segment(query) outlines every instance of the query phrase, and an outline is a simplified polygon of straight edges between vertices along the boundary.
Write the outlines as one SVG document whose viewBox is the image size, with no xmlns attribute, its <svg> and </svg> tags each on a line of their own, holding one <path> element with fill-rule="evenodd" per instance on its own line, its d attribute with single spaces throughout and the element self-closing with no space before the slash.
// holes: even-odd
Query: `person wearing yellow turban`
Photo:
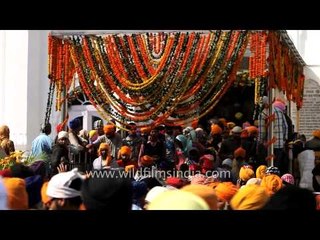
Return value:
<svg viewBox="0 0 320 240">
<path fill-rule="evenodd" d="M 147 210 L 210 210 L 209 206 L 204 199 L 192 193 L 186 191 L 178 190 L 174 190 L 172 191 L 167 191 L 160 194 L 147 206 Z"/>
<path fill-rule="evenodd" d="M 269 199 L 269 196 L 264 187 L 263 187 L 256 185 L 246 185 L 241 188 L 234 196 L 231 200 L 230 203 L 232 209 L 235 210 L 255 210 L 263 208 Z"/>
<path fill-rule="evenodd" d="M 190 192 L 204 199 L 209 206 L 211 210 L 217 210 L 218 208 L 218 202 L 217 197 L 214 190 L 208 186 L 196 184 L 194 185 L 188 185 L 182 188 L 181 190 L 185 191 Z"/>
<path fill-rule="evenodd" d="M 266 174 L 266 172 L 267 166 L 263 165 L 260 165 L 256 170 L 256 177 L 262 179 L 263 179 L 263 178 Z"/>
<path fill-rule="evenodd" d="M 26 190 L 26 184 L 24 179 L 18 178 L 3 178 L 3 183 L 7 191 L 7 198 L 8 208 L 12 210 L 24 210 L 28 209 L 28 194 Z"/>
<path fill-rule="evenodd" d="M 277 175 L 273 174 L 269 174 L 271 175 L 266 175 L 262 180 L 261 182 L 261 186 L 264 187 L 269 195 L 272 195 L 281 189 L 283 185 L 281 178 Z"/>
<path fill-rule="evenodd" d="M 254 173 L 254 172 L 250 167 L 242 166 L 239 173 L 239 177 L 241 181 L 246 182 L 251 178 L 253 178 L 255 174 Z"/>
<path fill-rule="evenodd" d="M 216 186 L 215 191 L 219 201 L 223 201 L 229 203 L 233 196 L 237 193 L 238 189 L 232 182 L 223 182 L 221 183 L 220 183 Z"/>
</svg>

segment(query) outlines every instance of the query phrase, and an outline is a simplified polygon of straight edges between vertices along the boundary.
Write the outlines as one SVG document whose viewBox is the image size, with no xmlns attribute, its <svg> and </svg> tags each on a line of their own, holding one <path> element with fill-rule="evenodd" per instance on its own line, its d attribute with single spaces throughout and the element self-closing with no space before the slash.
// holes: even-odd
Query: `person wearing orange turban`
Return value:
<svg viewBox="0 0 320 240">
<path fill-rule="evenodd" d="M 222 130 L 220 126 L 216 124 L 212 124 L 211 127 L 211 134 L 214 135 L 218 135 L 222 134 Z"/>
<path fill-rule="evenodd" d="M 238 189 L 232 182 L 221 182 L 223 183 L 219 183 L 215 189 L 215 191 L 219 201 L 230 202 L 230 201 L 235 194 L 237 193 Z"/>
<path fill-rule="evenodd" d="M 7 191 L 8 203 L 8 208 L 12 210 L 24 210 L 28 209 L 28 195 L 26 189 L 26 184 L 24 180 L 25 179 L 17 178 L 3 178 L 3 182 L 5 187 Z"/>
<path fill-rule="evenodd" d="M 203 185 L 188 185 L 184 187 L 181 190 L 185 191 L 190 192 L 204 199 L 209 206 L 211 210 L 217 210 L 218 208 L 218 204 L 217 197 L 214 190 L 211 188 L 207 186 Z"/>
<path fill-rule="evenodd" d="M 46 193 L 48 186 L 48 182 L 44 182 L 41 188 L 41 200 L 44 208 L 47 210 L 49 209 L 49 205 L 47 204 L 49 204 L 51 199 Z"/>
<path fill-rule="evenodd" d="M 270 196 L 272 195 L 281 189 L 283 185 L 281 178 L 277 175 L 273 174 L 269 175 L 267 175 L 263 178 L 261 182 L 261 186 L 265 188 L 267 192 Z"/>
<path fill-rule="evenodd" d="M 263 165 L 260 165 L 256 170 L 256 177 L 262 179 L 263 179 L 263 178 L 266 174 L 266 172 L 267 166 Z"/>
<path fill-rule="evenodd" d="M 150 156 L 146 155 L 145 155 L 140 158 L 140 162 L 141 166 L 145 167 L 149 167 L 154 164 L 154 158 Z"/>
<path fill-rule="evenodd" d="M 231 200 L 230 203 L 232 209 L 235 210 L 253 210 L 262 209 L 265 205 L 269 199 L 268 193 L 266 192 L 265 188 L 257 185 L 246 185 L 241 188 L 234 196 Z"/>
<path fill-rule="evenodd" d="M 105 134 L 108 135 L 113 135 L 115 132 L 115 126 L 111 124 L 106 124 L 108 125 L 105 125 L 103 129 Z"/>
<path fill-rule="evenodd" d="M 117 165 L 118 163 L 119 167 L 123 167 L 127 170 L 125 171 L 129 171 L 129 169 L 135 169 L 139 166 L 137 166 L 137 162 L 132 161 L 131 155 L 132 153 L 131 148 L 128 146 L 122 146 L 119 151 L 118 156 L 119 156 L 119 160 L 117 160 Z M 128 167 L 127 169 L 127 166 L 131 166 L 133 167 Z"/>
<path fill-rule="evenodd" d="M 250 137 L 253 136 L 254 137 L 258 136 L 258 128 L 254 126 L 250 126 L 246 128 L 247 131 Z"/>
<path fill-rule="evenodd" d="M 318 129 L 319 130 L 314 130 L 312 134 L 313 136 L 319 139 L 320 139 L 320 130 Z"/>
<path fill-rule="evenodd" d="M 240 147 L 238 148 L 234 151 L 234 158 L 239 158 L 237 157 L 245 158 L 246 156 L 246 150 L 244 148 Z"/>
</svg>

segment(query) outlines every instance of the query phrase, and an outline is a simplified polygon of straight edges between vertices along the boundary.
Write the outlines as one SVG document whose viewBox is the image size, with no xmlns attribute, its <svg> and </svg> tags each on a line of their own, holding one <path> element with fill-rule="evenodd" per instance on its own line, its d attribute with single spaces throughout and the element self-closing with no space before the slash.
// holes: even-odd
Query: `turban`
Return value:
<svg viewBox="0 0 320 240">
<path fill-rule="evenodd" d="M 141 133 L 147 134 L 150 133 L 151 129 L 150 127 L 143 127 L 140 129 Z"/>
<path fill-rule="evenodd" d="M 312 134 L 313 136 L 320 139 L 320 130 L 314 130 Z"/>
<path fill-rule="evenodd" d="M 215 191 L 218 198 L 223 201 L 228 202 L 232 199 L 233 196 L 237 193 L 238 189 L 232 182 L 224 182 L 220 183 L 216 186 Z"/>
<path fill-rule="evenodd" d="M 242 132 L 242 128 L 240 126 L 236 126 L 232 128 L 231 133 L 232 133 L 235 134 L 233 133 L 240 134 Z"/>
<path fill-rule="evenodd" d="M 147 167 L 153 165 L 154 161 L 154 158 L 147 155 L 145 155 L 140 158 L 140 162 L 142 166 Z"/>
<path fill-rule="evenodd" d="M 214 135 L 218 135 L 222 133 L 222 130 L 220 126 L 216 124 L 212 124 L 211 127 L 211 134 Z"/>
<path fill-rule="evenodd" d="M 232 129 L 237 125 L 233 122 L 229 122 L 228 121 L 227 126 L 228 129 Z"/>
<path fill-rule="evenodd" d="M 227 126 L 227 120 L 224 118 L 220 118 L 219 117 L 218 122 L 223 124 L 223 126 Z"/>
<path fill-rule="evenodd" d="M 106 124 L 108 125 L 105 125 L 103 129 L 105 134 L 108 134 L 106 135 L 111 134 L 115 131 L 114 130 L 115 126 L 110 124 Z"/>
<path fill-rule="evenodd" d="M 222 161 L 222 166 L 225 165 L 230 166 L 228 167 L 232 167 L 232 163 L 233 161 L 229 158 L 226 159 Z"/>
<path fill-rule="evenodd" d="M 12 174 L 11 169 L 3 169 L 5 170 L 0 170 L 0 176 L 5 177 L 12 177 Z"/>
<path fill-rule="evenodd" d="M 70 129 L 75 130 L 81 127 L 81 123 L 79 119 L 78 118 L 71 120 L 69 123 L 69 125 Z"/>
<path fill-rule="evenodd" d="M 57 133 L 61 132 L 64 128 L 64 124 L 62 123 L 58 124 L 56 127 L 56 131 Z"/>
<path fill-rule="evenodd" d="M 280 109 L 282 111 L 286 110 L 285 109 L 285 103 L 281 101 L 277 100 L 273 103 L 273 105 L 274 107 Z"/>
<path fill-rule="evenodd" d="M 48 182 L 44 182 L 41 188 L 41 199 L 42 203 L 46 204 L 47 203 L 49 202 L 51 198 L 48 196 L 46 192 L 47 192 L 48 184 Z"/>
<path fill-rule="evenodd" d="M 242 166 L 239 173 L 239 176 L 241 180 L 246 182 L 246 181 L 250 180 L 249 179 L 254 177 L 254 172 L 251 168 L 244 166 Z"/>
<path fill-rule="evenodd" d="M 230 201 L 230 204 L 233 210 L 255 210 L 263 208 L 269 199 L 269 197 L 266 191 L 263 187 L 256 185 L 249 185 L 241 188 Z"/>
<path fill-rule="evenodd" d="M 110 155 L 111 154 L 110 145 L 106 143 L 100 143 L 98 151 L 98 154 L 100 157 L 102 150 L 107 150 L 108 151 L 108 155 Z"/>
<path fill-rule="evenodd" d="M 258 128 L 254 126 L 250 126 L 246 128 L 246 129 L 249 134 L 249 136 L 253 136 L 254 134 L 254 136 L 258 134 Z"/>
<path fill-rule="evenodd" d="M 185 191 L 190 192 L 204 199 L 209 206 L 211 210 L 217 210 L 217 197 L 214 190 L 211 188 L 207 186 L 203 185 L 188 185 L 184 187 L 181 190 Z"/>
<path fill-rule="evenodd" d="M 287 173 L 287 174 L 282 175 L 281 180 L 282 178 L 282 182 L 283 181 L 290 184 L 294 185 L 294 178 L 291 174 Z"/>
<path fill-rule="evenodd" d="M 69 135 L 68 132 L 64 131 L 60 131 L 58 134 L 58 140 L 65 138 L 69 139 Z"/>
<path fill-rule="evenodd" d="M 274 174 L 270 174 L 272 175 L 267 175 L 262 179 L 261 186 L 265 188 L 266 189 L 268 194 L 271 195 L 280 190 L 282 187 L 283 186 L 282 181 L 280 177 Z"/>
<path fill-rule="evenodd" d="M 261 183 L 261 179 L 259 178 L 253 178 L 249 179 L 246 183 L 246 185 L 260 185 Z"/>
<path fill-rule="evenodd" d="M 250 126 L 252 125 L 247 121 L 242 124 L 242 128 L 245 129 L 249 127 Z"/>
<path fill-rule="evenodd" d="M 94 129 L 96 130 L 103 127 L 103 121 L 101 120 L 96 120 L 94 123 Z"/>
<path fill-rule="evenodd" d="M 207 203 L 200 197 L 196 195 L 189 192 L 178 190 L 174 190 L 172 191 L 167 191 L 160 194 L 149 204 L 147 209 L 150 210 L 209 210 L 209 207 Z"/>
<path fill-rule="evenodd" d="M 191 184 L 199 184 L 203 185 L 205 182 L 207 178 L 205 175 L 201 174 L 197 174 L 191 177 Z"/>
<path fill-rule="evenodd" d="M 96 130 L 91 130 L 89 133 L 89 138 L 91 138 L 97 134 L 98 134 L 98 131 Z"/>
<path fill-rule="evenodd" d="M 131 154 L 131 148 L 127 146 L 122 146 L 119 151 L 120 155 L 126 155 L 130 156 Z"/>
<path fill-rule="evenodd" d="M 145 201 L 149 203 L 151 202 L 158 196 L 162 193 L 168 191 L 169 191 L 169 189 L 165 187 L 160 186 L 156 186 L 154 187 L 146 194 Z"/>
<path fill-rule="evenodd" d="M 92 171 L 91 177 L 84 180 L 81 191 L 82 195 L 83 202 L 87 210 L 103 210 L 122 211 L 126 212 L 131 209 L 133 192 L 133 187 L 130 179 L 124 175 L 118 170 L 99 170 L 97 171 Z M 98 177 L 100 176 L 110 176 L 108 177 Z"/>
<path fill-rule="evenodd" d="M 4 178 L 3 181 L 5 187 L 7 192 L 8 200 L 7 198 L 8 204 L 8 208 L 12 210 L 24 210 L 28 209 L 28 194 L 26 190 L 26 184 L 24 179 L 18 178 Z"/>
<path fill-rule="evenodd" d="M 65 199 L 69 198 L 80 197 L 80 191 L 75 189 L 71 187 L 70 186 L 73 181 L 77 179 L 82 179 L 81 175 L 79 173 L 77 167 L 72 170 L 67 172 L 62 172 L 55 175 L 51 178 L 48 184 L 47 191 L 47 195 L 52 198 L 60 198 Z"/>
<path fill-rule="evenodd" d="M 256 177 L 261 179 L 265 176 L 266 172 L 267 166 L 263 165 L 260 165 L 256 170 Z"/>
<path fill-rule="evenodd" d="M 280 177 L 280 170 L 276 167 L 271 166 L 267 168 L 265 174 L 266 172 L 266 175 L 274 174 Z"/>
<path fill-rule="evenodd" d="M 234 156 L 235 158 L 240 157 L 245 158 L 246 154 L 246 150 L 241 147 L 237 148 L 234 152 Z"/>
<path fill-rule="evenodd" d="M 168 177 L 166 180 L 166 184 L 174 187 L 180 189 L 178 188 L 182 188 L 185 184 L 186 186 L 186 182 L 181 179 L 177 177 Z"/>
</svg>

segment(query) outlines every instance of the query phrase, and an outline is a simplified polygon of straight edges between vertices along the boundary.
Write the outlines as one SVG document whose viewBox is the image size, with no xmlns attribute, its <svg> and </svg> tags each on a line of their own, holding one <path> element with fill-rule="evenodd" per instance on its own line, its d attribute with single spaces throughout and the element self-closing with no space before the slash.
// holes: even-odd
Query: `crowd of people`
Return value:
<svg viewBox="0 0 320 240">
<path fill-rule="evenodd" d="M 138 210 L 247 210 L 270 209 L 298 209 L 311 210 L 320 209 L 320 161 L 320 130 L 314 130 L 312 139 L 307 141 L 303 135 L 291 134 L 291 124 L 285 114 L 285 103 L 279 99 L 273 102 L 274 113 L 273 124 L 274 128 L 273 136 L 274 156 L 268 156 L 268 140 L 267 131 L 270 118 L 263 110 L 255 123 L 245 122 L 238 126 L 224 118 L 212 118 L 204 127 L 195 122 L 190 127 L 160 125 L 140 128 L 133 122 L 128 123 L 126 136 L 122 137 L 113 121 L 105 124 L 100 120 L 95 121 L 93 130 L 83 130 L 79 119 L 72 119 L 65 130 L 61 125 L 56 126 L 57 136 L 53 141 L 50 137 L 52 127 L 48 122 L 41 127 L 41 133 L 32 143 L 31 156 L 42 156 L 30 164 L 16 163 L 9 168 L 0 171 L 0 209 L 89 210 L 117 210 L 121 211 Z M 10 139 L 10 132 L 8 126 L 1 126 L 0 131 L 0 152 L 4 156 L 15 151 L 14 144 Z M 269 107 L 265 101 L 265 110 Z"/>
</svg>

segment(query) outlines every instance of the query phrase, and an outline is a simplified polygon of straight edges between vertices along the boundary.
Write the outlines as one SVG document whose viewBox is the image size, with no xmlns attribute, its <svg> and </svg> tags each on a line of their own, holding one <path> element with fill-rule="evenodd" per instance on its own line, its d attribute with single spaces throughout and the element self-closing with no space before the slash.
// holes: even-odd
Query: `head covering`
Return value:
<svg viewBox="0 0 320 240">
<path fill-rule="evenodd" d="M 293 175 L 292 175 L 288 173 L 286 174 L 285 174 L 281 176 L 281 180 L 286 183 L 288 183 L 294 185 L 294 181 L 295 183 L 294 179 Z"/>
<path fill-rule="evenodd" d="M 50 180 L 48 184 L 47 193 L 48 196 L 52 198 L 62 198 L 62 199 L 78 197 L 80 196 L 80 191 L 70 187 L 71 183 L 76 179 L 82 179 L 82 177 L 79 172 L 77 168 L 75 168 L 70 171 L 66 172 L 59 173 L 53 176 Z"/>
<path fill-rule="evenodd" d="M 0 176 L 0 210 L 6 210 L 8 209 L 7 200 L 8 196 L 7 195 L 7 191 L 4 185 L 2 178 Z"/>
<path fill-rule="evenodd" d="M 214 167 L 214 160 L 213 162 L 214 158 L 213 155 L 209 154 L 207 154 L 203 155 L 200 159 L 201 167 L 205 170 L 212 170 Z"/>
<path fill-rule="evenodd" d="M 32 171 L 33 171 L 35 175 L 39 175 L 44 179 L 46 175 L 46 165 L 45 161 L 39 160 L 34 162 L 29 166 Z"/>
<path fill-rule="evenodd" d="M 252 125 L 247 121 L 242 124 L 242 128 L 245 129 L 249 127 L 250 126 Z"/>
<path fill-rule="evenodd" d="M 28 195 L 26 189 L 26 184 L 24 179 L 18 178 L 13 178 L 15 177 L 11 178 L 3 178 L 3 183 L 6 189 L 7 193 L 8 208 L 12 210 L 24 210 L 28 209 Z"/>
<path fill-rule="evenodd" d="M 174 177 L 168 177 L 166 180 L 166 184 L 170 186 L 172 186 L 178 189 L 179 189 L 186 185 L 186 182 L 181 179 L 182 178 Z"/>
<path fill-rule="evenodd" d="M 237 125 L 233 122 L 229 122 L 228 121 L 227 126 L 228 129 L 232 129 Z"/>
<path fill-rule="evenodd" d="M 261 179 L 265 176 L 266 172 L 265 174 L 267 168 L 268 167 L 264 165 L 260 165 L 256 170 L 256 177 Z"/>
<path fill-rule="evenodd" d="M 280 109 L 278 110 L 284 111 L 285 109 L 285 103 L 281 101 L 277 100 L 273 103 L 273 105 L 274 107 Z"/>
<path fill-rule="evenodd" d="M 246 185 L 260 185 L 262 180 L 259 178 L 253 178 L 249 179 L 246 183 Z"/>
<path fill-rule="evenodd" d="M 222 161 L 222 166 L 225 165 L 230 166 L 228 167 L 232 167 L 232 163 L 233 161 L 229 158 L 226 159 Z"/>
<path fill-rule="evenodd" d="M 68 132 L 64 131 L 60 131 L 58 134 L 58 140 L 64 138 L 65 138 L 69 139 L 69 135 Z"/>
<path fill-rule="evenodd" d="M 147 155 L 145 155 L 140 158 L 140 162 L 142 166 L 147 167 L 153 165 L 154 161 L 154 158 Z"/>
<path fill-rule="evenodd" d="M 33 176 L 25 178 L 26 186 L 26 190 L 28 194 L 28 198 L 29 208 L 33 207 L 40 202 L 41 202 L 41 189 L 43 181 L 42 182 L 42 178 L 40 175 L 37 175 Z"/>
<path fill-rule="evenodd" d="M 122 146 L 119 151 L 120 155 L 126 155 L 130 156 L 131 154 L 131 148 L 127 146 Z"/>
<path fill-rule="evenodd" d="M 266 191 L 263 187 L 256 185 L 246 185 L 239 189 L 239 190 L 231 200 L 230 203 L 232 209 L 237 210 L 254 210 L 261 209 L 266 204 L 269 199 L 269 197 Z"/>
<path fill-rule="evenodd" d="M 219 183 L 215 188 L 215 191 L 218 198 L 223 201 L 228 202 L 232 199 L 233 196 L 237 193 L 238 189 L 232 182 L 221 182 L 223 183 Z"/>
<path fill-rule="evenodd" d="M 47 195 L 47 191 L 48 185 L 49 182 L 44 182 L 41 188 L 41 199 L 42 203 L 46 204 L 47 203 L 49 202 L 51 198 Z"/>
<path fill-rule="evenodd" d="M 100 156 L 102 151 L 105 150 L 107 150 L 108 151 L 108 155 L 111 155 L 111 152 L 110 145 L 106 143 L 100 143 L 98 151 L 98 155 Z"/>
<path fill-rule="evenodd" d="M 236 126 L 232 128 L 231 133 L 234 134 L 240 134 L 242 132 L 242 128 L 240 126 Z"/>
<path fill-rule="evenodd" d="M 101 120 L 96 120 L 94 123 L 94 129 L 96 130 L 103 127 L 103 121 Z"/>
<path fill-rule="evenodd" d="M 239 177 L 241 180 L 246 182 L 247 181 L 251 178 L 253 178 L 255 174 L 254 175 L 254 171 L 250 168 L 245 166 L 242 166 L 239 173 Z"/>
<path fill-rule="evenodd" d="M 64 124 L 63 123 L 59 123 L 56 127 L 56 133 L 57 133 L 61 132 L 64 128 Z"/>
<path fill-rule="evenodd" d="M 4 140 L 2 139 L 7 138 L 9 139 L 10 131 L 8 126 L 4 125 L 0 126 L 0 140 Z"/>
<path fill-rule="evenodd" d="M 235 118 L 239 120 L 243 117 L 243 113 L 239 112 L 238 112 L 235 114 Z"/>
<path fill-rule="evenodd" d="M 149 203 L 153 201 L 153 199 L 154 199 L 162 193 L 168 191 L 169 191 L 169 189 L 165 187 L 160 186 L 156 186 L 152 188 L 147 194 L 145 198 L 145 201 Z"/>
<path fill-rule="evenodd" d="M 98 131 L 96 130 L 93 130 L 89 131 L 89 138 L 91 138 L 95 135 L 98 134 Z"/>
<path fill-rule="evenodd" d="M 281 189 L 273 195 L 272 195 L 270 199 L 263 209 L 270 210 L 300 210 L 304 212 L 308 212 L 315 211 L 316 207 L 316 200 L 314 195 L 310 190 L 302 188 L 293 185 L 289 185 Z"/>
<path fill-rule="evenodd" d="M 237 148 L 234 152 L 234 158 L 240 157 L 245 158 L 246 156 L 246 150 L 241 147 Z"/>
<path fill-rule="evenodd" d="M 273 174 L 269 175 L 267 175 L 262 179 L 261 184 L 262 187 L 266 187 L 264 188 L 266 189 L 268 194 L 271 195 L 280 190 L 282 187 L 283 186 L 281 178 L 277 175 Z"/>
<path fill-rule="evenodd" d="M 108 124 L 103 127 L 104 133 L 108 135 L 109 134 L 113 133 L 114 131 L 115 126 L 111 124 Z"/>
<path fill-rule="evenodd" d="M 246 128 L 246 129 L 249 134 L 249 136 L 254 136 L 258 135 L 258 128 L 254 126 L 250 126 Z"/>
<path fill-rule="evenodd" d="M 69 125 L 70 129 L 75 130 L 81 127 L 81 125 L 80 127 L 81 123 L 79 119 L 77 118 L 74 119 L 69 122 Z"/>
<path fill-rule="evenodd" d="M 181 190 L 189 192 L 194 194 L 200 197 L 205 200 L 211 210 L 217 210 L 217 197 L 214 190 L 211 188 L 207 186 L 203 185 L 188 185 L 184 187 Z"/>
<path fill-rule="evenodd" d="M 150 210 L 209 210 L 209 207 L 207 203 L 200 197 L 196 195 L 189 192 L 179 190 L 175 190 L 173 191 L 167 191 L 160 194 L 149 204 L 147 209 Z"/>
<path fill-rule="evenodd" d="M 269 104 L 269 98 L 267 96 L 263 96 L 262 99 L 262 104 Z"/>
<path fill-rule="evenodd" d="M 132 201 L 132 187 L 131 180 L 127 178 L 117 170 L 98 170 L 92 172 L 91 177 L 85 180 L 82 186 L 82 194 L 83 202 L 87 210 L 102 210 L 127 211 L 131 209 Z M 113 176 L 111 177 L 100 177 L 102 176 Z"/>
<path fill-rule="evenodd" d="M 265 174 L 267 175 L 274 174 L 280 177 L 280 171 L 277 167 L 271 166 L 267 168 Z"/>
<path fill-rule="evenodd" d="M 211 134 L 214 135 L 218 135 L 222 133 L 222 131 L 221 127 L 217 124 L 212 124 L 211 127 Z"/>
<path fill-rule="evenodd" d="M 143 127 L 140 129 L 141 133 L 146 134 L 150 133 L 151 129 L 150 127 Z"/>
<path fill-rule="evenodd" d="M 313 136 L 320 139 L 320 129 L 316 130 L 314 130 L 312 134 Z"/>
<path fill-rule="evenodd" d="M 204 184 L 207 178 L 205 175 L 201 174 L 195 174 L 195 175 L 191 177 L 191 184 L 202 184 L 200 185 Z"/>
</svg>

